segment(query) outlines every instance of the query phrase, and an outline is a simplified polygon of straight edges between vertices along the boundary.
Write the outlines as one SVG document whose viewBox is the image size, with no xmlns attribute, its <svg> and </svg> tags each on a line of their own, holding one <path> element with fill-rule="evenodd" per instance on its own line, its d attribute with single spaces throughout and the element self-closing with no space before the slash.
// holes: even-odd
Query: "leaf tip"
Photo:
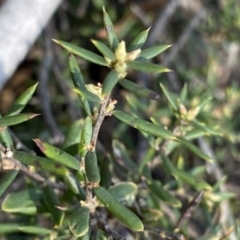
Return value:
<svg viewBox="0 0 240 240">
<path fill-rule="evenodd" d="M 44 151 L 44 147 L 43 143 L 40 139 L 36 138 L 37 139 L 32 139 L 42 151 L 43 149 Z"/>
</svg>

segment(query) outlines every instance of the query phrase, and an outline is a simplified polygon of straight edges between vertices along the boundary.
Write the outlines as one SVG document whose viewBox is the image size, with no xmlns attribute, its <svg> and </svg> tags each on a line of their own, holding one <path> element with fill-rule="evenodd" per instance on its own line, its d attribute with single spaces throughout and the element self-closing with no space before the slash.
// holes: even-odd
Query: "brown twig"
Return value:
<svg viewBox="0 0 240 240">
<path fill-rule="evenodd" d="M 96 146 L 98 136 L 100 128 L 104 119 L 106 116 L 106 108 L 107 108 L 110 96 L 111 95 L 106 96 L 104 100 L 103 99 L 101 105 L 97 120 L 94 126 L 91 142 L 93 148 L 97 147 Z"/>
</svg>

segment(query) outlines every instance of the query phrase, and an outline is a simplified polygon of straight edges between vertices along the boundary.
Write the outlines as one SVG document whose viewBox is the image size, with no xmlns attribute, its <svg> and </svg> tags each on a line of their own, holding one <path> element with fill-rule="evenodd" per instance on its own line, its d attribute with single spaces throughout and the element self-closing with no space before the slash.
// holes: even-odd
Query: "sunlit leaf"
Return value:
<svg viewBox="0 0 240 240">
<path fill-rule="evenodd" d="M 41 151 L 49 158 L 65 166 L 73 169 L 78 170 L 80 166 L 79 161 L 74 157 L 65 152 L 64 151 L 38 139 L 33 139 L 34 141 L 38 146 Z"/>
<path fill-rule="evenodd" d="M 126 124 L 130 125 L 135 128 L 139 130 L 150 134 L 154 136 L 164 138 L 168 138 L 175 139 L 174 135 L 171 132 L 160 126 L 133 116 L 130 115 L 125 113 L 118 110 L 113 111 L 113 115 L 121 121 L 125 122 Z"/>
<path fill-rule="evenodd" d="M 100 56 L 90 51 L 67 42 L 54 39 L 52 40 L 61 46 L 68 51 L 68 52 L 73 54 L 79 56 L 88 61 L 102 66 L 106 66 L 107 65 L 106 62 L 103 57 Z"/>
<path fill-rule="evenodd" d="M 108 58 L 113 61 L 115 60 L 115 56 L 111 49 L 107 46 L 101 42 L 96 40 L 91 40 L 94 45 L 103 55 L 103 56 Z"/>
<path fill-rule="evenodd" d="M 81 92 L 85 92 L 87 91 L 85 87 L 85 83 L 81 72 L 77 62 L 75 58 L 71 53 L 69 56 L 69 65 L 70 71 L 75 88 L 79 89 L 83 89 L 79 91 Z M 88 116 L 92 115 L 91 114 L 91 112 L 89 104 L 87 100 L 84 96 L 83 94 L 79 94 L 79 97 L 85 111 Z"/>
<path fill-rule="evenodd" d="M 115 50 L 115 48 L 116 48 L 118 44 L 118 40 L 116 34 L 114 30 L 114 27 L 112 22 L 109 16 L 104 7 L 103 8 L 103 20 L 105 28 L 107 35 L 108 40 L 110 48 L 113 50 Z"/>
<path fill-rule="evenodd" d="M 0 119 L 0 127 L 11 126 L 16 125 L 29 120 L 39 115 L 40 114 L 28 113 L 23 113 L 21 114 L 16 115 L 12 116 L 9 116 L 1 118 Z"/>
<path fill-rule="evenodd" d="M 170 45 L 160 45 L 156 46 L 153 46 L 149 48 L 142 50 L 138 58 L 139 61 L 146 60 L 153 58 L 163 52 L 170 47 L 172 46 Z"/>
<path fill-rule="evenodd" d="M 61 175 L 63 175 L 69 172 L 69 170 L 61 164 L 60 163 L 56 163 L 52 161 L 49 159 L 41 157 L 34 155 L 21 151 L 15 151 L 14 154 L 14 158 L 15 158 L 22 163 L 26 165 L 34 166 L 37 169 L 39 169 L 54 173 Z"/>
<path fill-rule="evenodd" d="M 5 116 L 11 116 L 19 114 L 25 107 L 27 103 L 28 103 L 35 91 L 38 84 L 37 82 L 36 84 L 32 86 L 22 93 L 13 104 L 11 108 L 10 108 Z"/>
<path fill-rule="evenodd" d="M 135 51 L 133 50 L 141 49 L 146 41 L 148 36 L 148 33 L 150 29 L 149 27 L 148 29 L 144 31 L 139 33 L 133 40 L 128 47 L 128 52 Z"/>
<path fill-rule="evenodd" d="M 135 70 L 143 72 L 153 73 L 157 73 L 170 72 L 171 70 L 161 65 L 150 63 L 145 63 L 138 61 L 128 61 L 127 64 L 128 67 Z"/>
<path fill-rule="evenodd" d="M 101 187 L 97 187 L 93 189 L 96 196 L 99 201 L 118 219 L 124 224 L 131 229 L 135 231 L 143 231 L 144 228 L 142 223 L 140 219 L 131 211 L 127 208 L 118 202 L 108 191 Z"/>
</svg>

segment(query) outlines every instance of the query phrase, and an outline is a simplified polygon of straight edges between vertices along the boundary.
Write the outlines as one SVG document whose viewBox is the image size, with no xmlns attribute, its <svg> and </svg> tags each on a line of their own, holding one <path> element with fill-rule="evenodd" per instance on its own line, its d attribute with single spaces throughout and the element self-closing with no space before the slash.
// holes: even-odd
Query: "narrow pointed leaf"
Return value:
<svg viewBox="0 0 240 240">
<path fill-rule="evenodd" d="M 103 55 L 103 56 L 108 58 L 113 61 L 115 60 L 115 56 L 111 49 L 106 45 L 99 41 L 95 40 L 91 40 L 94 45 Z"/>
<path fill-rule="evenodd" d="M 81 57 L 86 60 L 90 62 L 95 63 L 102 66 L 107 66 L 106 61 L 100 56 L 90 51 L 77 46 L 73 44 L 67 42 L 54 39 L 52 40 L 61 46 L 69 52 L 73 54 Z"/>
<path fill-rule="evenodd" d="M 69 228 L 70 230 L 76 237 L 80 237 L 84 235 L 88 232 L 89 228 L 89 224 L 90 214 L 89 208 L 84 206 L 81 206 L 81 207 L 74 211 L 74 212 L 70 217 L 69 224 Z"/>
<path fill-rule="evenodd" d="M 83 89 L 86 91 L 84 79 L 83 80 L 82 74 L 79 67 L 75 57 L 71 54 L 69 56 L 69 67 L 70 71 L 74 86 L 78 89 Z M 87 100 L 83 95 L 79 95 L 80 100 L 87 115 L 90 116 L 91 114 L 90 106 Z"/>
<path fill-rule="evenodd" d="M 151 181 L 153 182 L 149 182 L 148 185 L 152 192 L 163 201 L 170 205 L 174 206 L 175 207 L 181 207 L 182 204 L 181 203 L 179 200 L 170 195 L 169 191 L 165 190 L 162 185 L 160 181 Z"/>
<path fill-rule="evenodd" d="M 6 128 L 1 132 L 0 133 L 0 143 L 2 143 L 4 147 L 9 147 L 13 146 L 13 142 L 9 132 L 6 126 L 4 126 L 0 128 Z M 1 120 L 2 116 L 0 113 L 0 118 Z"/>
<path fill-rule="evenodd" d="M 105 78 L 103 82 L 103 86 L 102 91 L 103 95 L 107 95 L 110 94 L 115 85 L 117 84 L 118 80 L 118 72 L 114 71 L 110 71 Z"/>
<path fill-rule="evenodd" d="M 21 233 L 22 232 L 30 234 L 44 235 L 52 233 L 51 232 L 51 230 L 49 229 L 37 226 L 22 226 L 18 227 L 18 229 Z"/>
<path fill-rule="evenodd" d="M 105 28 L 107 35 L 108 40 L 110 48 L 114 51 L 118 44 L 119 43 L 115 32 L 113 24 L 109 16 L 104 7 L 103 8 L 103 20 Z"/>
<path fill-rule="evenodd" d="M 2 204 L 2 210 L 6 212 L 13 213 L 18 213 L 25 214 L 29 215 L 36 214 L 37 209 L 35 203 L 35 201 L 41 198 L 42 196 L 42 192 L 35 188 L 31 188 L 33 189 L 20 190 L 22 191 L 15 192 L 7 195 Z"/>
<path fill-rule="evenodd" d="M 172 133 L 161 126 L 153 124 L 153 123 L 146 121 L 136 117 L 130 115 L 125 113 L 118 110 L 113 111 L 113 115 L 121 121 L 126 123 L 131 126 L 141 131 L 145 132 L 154 136 L 159 137 L 166 139 L 170 138 L 172 139 L 176 139 Z"/>
<path fill-rule="evenodd" d="M 21 114 L 16 115 L 12 116 L 9 116 L 1 118 L 0 119 L 0 127 L 11 126 L 16 125 L 29 120 L 39 115 L 40 114 L 28 113 L 23 113 Z"/>
<path fill-rule="evenodd" d="M 64 151 L 38 139 L 33 139 L 33 140 L 38 146 L 43 153 L 49 158 L 65 166 L 73 169 L 78 170 L 80 166 L 79 165 L 79 161 L 74 157 L 65 152 Z"/>
<path fill-rule="evenodd" d="M 119 81 L 120 85 L 129 91 L 141 97 L 142 97 L 154 100 L 160 100 L 160 95 L 153 91 L 143 87 L 133 82 L 126 79 L 123 79 Z"/>
<path fill-rule="evenodd" d="M 143 231 L 144 229 L 143 225 L 140 219 L 132 212 L 127 208 L 118 202 L 108 191 L 101 187 L 98 187 L 93 189 L 95 194 L 97 198 L 110 212 L 124 224 L 131 229 L 135 231 Z"/>
<path fill-rule="evenodd" d="M 134 200 L 138 190 L 137 185 L 132 182 L 121 182 L 119 183 L 114 185 L 109 188 L 108 190 L 111 195 L 120 202 L 129 201 L 130 201 Z"/>
<path fill-rule="evenodd" d="M 221 132 L 220 129 L 215 129 L 212 127 L 208 126 L 203 123 L 201 123 L 196 120 L 191 120 L 193 121 L 188 121 L 188 123 L 194 127 L 196 129 L 198 129 L 204 133 L 208 135 L 212 135 L 219 136 L 223 134 Z"/>
<path fill-rule="evenodd" d="M 158 45 L 160 46 L 155 46 L 142 50 L 138 58 L 139 62 L 140 61 L 151 59 L 157 56 L 163 52 L 170 47 L 172 46 L 170 45 Z"/>
<path fill-rule="evenodd" d="M 195 154 L 199 157 L 207 161 L 213 162 L 212 161 L 212 159 L 201 150 L 190 142 L 182 137 L 179 138 L 179 139 L 181 143 L 182 144 Z"/>
<path fill-rule="evenodd" d="M 84 158 L 88 150 L 88 147 L 91 141 L 92 134 L 93 128 L 92 124 L 93 126 L 92 119 L 89 117 L 87 117 L 84 122 L 84 123 L 81 135 L 80 148 L 80 154 L 81 158 Z"/>
<path fill-rule="evenodd" d="M 51 186 L 47 185 L 45 185 L 44 187 L 43 185 L 44 200 L 48 208 L 48 209 L 52 216 L 54 222 L 56 226 L 61 226 L 64 218 L 65 213 L 57 208 L 57 207 L 61 205 L 61 203 L 58 197 L 54 191 L 53 190 Z"/>
<path fill-rule="evenodd" d="M 0 234 L 4 234 L 16 232 L 19 230 L 17 230 L 18 228 L 19 227 L 23 224 L 9 223 L 1 223 L 0 226 Z"/>
<path fill-rule="evenodd" d="M 68 147 L 79 143 L 81 138 L 81 134 L 83 126 L 83 121 L 84 120 L 80 119 L 71 124 L 71 125 L 67 133 L 62 147 L 65 149 Z"/>
<path fill-rule="evenodd" d="M 147 39 L 150 28 L 148 28 L 148 29 L 138 34 L 130 44 L 128 48 L 128 52 L 135 51 L 133 50 L 141 49 L 146 41 Z"/>
<path fill-rule="evenodd" d="M 180 99 L 181 103 L 184 103 L 186 101 L 188 93 L 188 84 L 187 86 L 186 82 L 181 90 L 180 95 Z"/>
<path fill-rule="evenodd" d="M 165 86 L 160 83 L 160 86 L 164 94 L 168 100 L 170 104 L 175 111 L 178 111 L 178 106 L 176 97 L 164 87 Z"/>
<path fill-rule="evenodd" d="M 127 61 L 127 66 L 132 69 L 139 71 L 151 73 L 155 73 L 170 72 L 171 70 L 167 68 L 166 68 L 161 65 L 150 63 L 143 63 L 139 61 L 129 61 L 128 63 Z"/>
<path fill-rule="evenodd" d="M 38 83 L 29 88 L 19 96 L 17 100 L 14 102 L 12 106 L 8 111 L 6 115 L 7 116 L 11 116 L 19 114 L 25 107 L 26 105 L 30 100 L 35 91 L 38 84 Z"/>
<path fill-rule="evenodd" d="M 86 200 L 85 192 L 81 187 L 78 180 L 73 176 L 74 175 L 70 173 L 63 175 L 64 180 L 66 183 L 69 189 L 74 193 L 78 200 Z"/>
<path fill-rule="evenodd" d="M 9 171 L 3 174 L 1 174 L 0 181 L 0 198 L 2 195 L 11 184 L 14 180 L 16 177 L 18 173 L 18 171 L 17 171 L 11 170 L 13 171 Z"/>
<path fill-rule="evenodd" d="M 74 88 L 73 91 L 75 91 L 82 99 L 82 97 L 88 100 L 89 101 L 99 103 L 101 102 L 101 99 L 96 95 L 89 91 L 85 88 L 80 89 L 78 88 Z M 88 109 L 87 112 L 89 112 Z"/>
<path fill-rule="evenodd" d="M 70 172 L 69 171 L 69 170 L 61 164 L 60 163 L 56 163 L 52 161 L 49 159 L 41 157 L 24 152 L 20 151 L 15 151 L 14 154 L 14 158 L 26 165 L 34 166 L 37 170 L 44 170 L 50 172 L 55 173 L 59 175 L 64 175 Z"/>
</svg>

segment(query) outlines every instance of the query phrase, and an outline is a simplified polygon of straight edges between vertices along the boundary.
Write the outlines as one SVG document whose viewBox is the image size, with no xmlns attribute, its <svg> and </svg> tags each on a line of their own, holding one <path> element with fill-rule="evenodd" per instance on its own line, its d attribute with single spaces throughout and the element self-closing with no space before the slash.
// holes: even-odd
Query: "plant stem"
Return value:
<svg viewBox="0 0 240 240">
<path fill-rule="evenodd" d="M 106 116 L 106 108 L 107 108 L 110 96 L 110 93 L 108 96 L 107 95 L 103 101 L 102 101 L 100 109 L 97 120 L 94 127 L 91 141 L 92 147 L 95 148 L 97 141 L 98 136 L 100 128 L 104 119 Z"/>
</svg>

